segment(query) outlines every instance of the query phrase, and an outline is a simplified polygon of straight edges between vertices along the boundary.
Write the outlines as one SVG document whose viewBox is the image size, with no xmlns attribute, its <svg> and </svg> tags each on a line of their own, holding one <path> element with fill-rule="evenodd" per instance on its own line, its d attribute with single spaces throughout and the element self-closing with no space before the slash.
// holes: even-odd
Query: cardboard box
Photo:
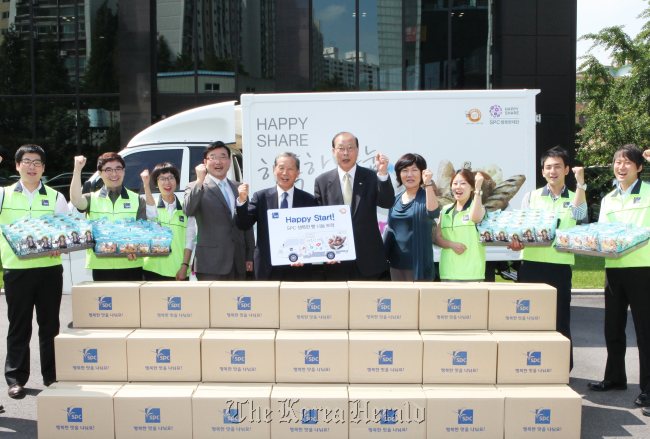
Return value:
<svg viewBox="0 0 650 439">
<path fill-rule="evenodd" d="M 418 331 L 349 331 L 349 383 L 422 383 L 422 353 L 423 347 L 422 338 Z"/>
<path fill-rule="evenodd" d="M 51 439 L 66 438 L 83 438 L 114 439 L 113 408 L 113 395 L 121 388 L 122 384 L 103 384 L 69 384 L 63 388 L 52 386 L 39 393 L 37 399 L 38 437 Z"/>
<path fill-rule="evenodd" d="M 424 346 L 423 363 L 423 383 L 496 384 L 497 354 L 497 343 L 490 333 L 486 332 L 459 331 L 449 332 L 427 332 L 421 331 Z"/>
<path fill-rule="evenodd" d="M 275 330 L 270 329 L 250 330 L 227 330 L 207 329 L 201 339 L 202 381 L 224 382 L 275 382 Z"/>
<path fill-rule="evenodd" d="M 501 331 L 546 330 L 552 331 L 556 329 L 556 289 L 546 284 L 492 284 L 489 288 L 489 308 L 488 329 Z"/>
<path fill-rule="evenodd" d="M 72 286 L 72 305 L 73 323 L 76 328 L 135 328 L 140 327 L 140 308 L 139 289 L 142 282 L 85 282 Z"/>
<path fill-rule="evenodd" d="M 184 439 L 192 437 L 192 394 L 196 388 L 196 384 L 165 383 L 139 383 L 137 384 L 127 384 L 114 395 L 115 433 L 115 439 L 148 438 L 165 438 Z"/>
<path fill-rule="evenodd" d="M 272 412 L 271 435 L 272 439 L 316 438 L 329 439 L 348 439 L 348 391 L 345 385 L 291 384 L 280 384 L 274 386 L 271 395 L 271 406 Z"/>
<path fill-rule="evenodd" d="M 280 286 L 280 329 L 348 329 L 348 315 L 349 293 L 347 283 L 343 282 L 282 282 Z"/>
<path fill-rule="evenodd" d="M 270 439 L 272 412 L 271 414 L 270 398 L 272 385 L 268 384 L 200 384 L 192 396 L 193 439 L 231 438 Z"/>
<path fill-rule="evenodd" d="M 273 329 L 279 327 L 279 282 L 275 281 L 214 281 L 210 287 L 210 326 L 217 328 L 268 328 Z"/>
<path fill-rule="evenodd" d="M 500 385 L 496 388 L 503 393 L 505 400 L 505 439 L 546 438 L 577 439 L 581 438 L 581 416 L 582 398 L 568 386 L 540 385 L 536 386 L 508 385 Z"/>
<path fill-rule="evenodd" d="M 498 346 L 497 383 L 504 384 L 527 383 L 564 384 L 569 382 L 569 364 L 570 343 L 568 339 L 561 334 L 556 332 L 494 332 L 493 336 L 497 340 Z"/>
<path fill-rule="evenodd" d="M 409 282 L 363 282 L 353 281 L 348 283 L 350 295 L 350 311 L 349 325 L 350 329 L 377 329 L 381 330 L 392 329 L 418 329 L 418 314 L 419 286 Z"/>
<path fill-rule="evenodd" d="M 293 331 L 278 330 L 276 337 L 276 382 L 283 383 L 299 382 L 310 383 L 316 382 L 321 383 L 348 383 L 348 331 L 331 330 L 325 331 L 321 330 L 315 331 Z"/>
<path fill-rule="evenodd" d="M 487 330 L 488 305 L 488 288 L 479 283 L 471 283 L 455 282 L 425 283 L 416 283 L 420 290 L 419 325 L 420 330 Z"/>
<path fill-rule="evenodd" d="M 478 438 L 495 439 L 503 439 L 504 429 L 504 396 L 492 385 L 438 385 L 423 387 L 427 400 L 427 438 L 432 439 L 446 437 L 462 439 Z"/>
<path fill-rule="evenodd" d="M 209 312 L 209 287 L 212 282 L 180 282 L 162 282 L 148 282 L 140 286 L 141 322 L 141 328 L 209 328 L 210 317 Z"/>
<path fill-rule="evenodd" d="M 55 337 L 56 367 L 57 380 L 62 381 L 127 381 L 127 358 L 126 339 L 133 330 L 123 329 L 67 329 Z"/>
<path fill-rule="evenodd" d="M 201 363 L 200 340 L 203 330 L 191 329 L 139 329 L 130 334 L 127 340 L 127 351 L 128 377 L 129 381 L 201 381 Z"/>
<path fill-rule="evenodd" d="M 426 396 L 421 386 L 398 384 L 387 386 L 355 384 L 348 387 L 349 398 L 350 422 L 349 439 L 360 439 L 375 438 L 379 436 L 395 438 L 422 439 L 426 438 Z"/>
</svg>

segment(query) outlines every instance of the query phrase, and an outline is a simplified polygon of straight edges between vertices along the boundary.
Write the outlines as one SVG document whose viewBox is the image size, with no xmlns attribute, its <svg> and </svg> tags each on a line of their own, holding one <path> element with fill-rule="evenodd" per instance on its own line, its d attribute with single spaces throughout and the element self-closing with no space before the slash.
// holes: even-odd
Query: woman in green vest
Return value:
<svg viewBox="0 0 650 439">
<path fill-rule="evenodd" d="M 484 177 L 481 173 L 473 174 L 469 169 L 461 169 L 456 172 L 451 183 L 451 191 L 456 203 L 446 205 L 441 209 L 439 225 L 436 229 L 435 238 L 436 244 L 442 248 L 439 264 L 440 279 L 444 281 L 474 281 L 483 280 L 485 276 L 485 249 L 479 241 L 479 235 L 476 226 L 485 216 L 485 210 L 481 200 Z"/>
<path fill-rule="evenodd" d="M 196 224 L 194 217 L 189 217 L 184 214 L 182 204 L 175 194 L 180 177 L 179 171 L 173 164 L 166 162 L 157 164 L 150 175 L 148 170 L 142 171 L 141 176 L 145 192 L 147 219 L 157 221 L 162 225 L 171 229 L 173 234 L 171 252 L 168 256 L 145 257 L 143 271 L 144 279 L 148 281 L 161 280 L 188 280 L 189 266 L 195 242 Z M 156 200 L 152 192 L 152 182 L 159 189 L 160 193 Z"/>
</svg>

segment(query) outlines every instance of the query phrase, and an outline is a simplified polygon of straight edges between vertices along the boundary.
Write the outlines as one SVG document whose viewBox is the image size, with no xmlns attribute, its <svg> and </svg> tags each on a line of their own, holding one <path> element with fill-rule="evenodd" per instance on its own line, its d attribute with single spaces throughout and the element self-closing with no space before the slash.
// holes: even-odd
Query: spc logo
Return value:
<svg viewBox="0 0 650 439">
<path fill-rule="evenodd" d="M 385 425 L 396 424 L 397 422 L 397 410 L 395 409 L 381 409 L 379 412 L 380 416 L 379 423 Z"/>
<path fill-rule="evenodd" d="M 230 351 L 231 358 L 230 359 L 231 364 L 245 364 L 246 362 L 246 351 L 243 349 L 236 349 Z"/>
<path fill-rule="evenodd" d="M 167 309 L 170 311 L 178 311 L 182 310 L 182 304 L 181 297 L 179 296 L 171 296 L 167 298 Z"/>
<path fill-rule="evenodd" d="M 170 363 L 171 361 L 171 353 L 169 348 L 159 348 L 161 349 L 156 349 L 155 353 L 156 357 L 156 363 Z"/>
<path fill-rule="evenodd" d="M 378 364 L 381 365 L 392 365 L 394 357 L 393 352 L 392 350 L 384 350 L 378 352 Z"/>
<path fill-rule="evenodd" d="M 224 409 L 223 412 L 223 423 L 226 424 L 237 424 L 241 422 L 239 416 L 238 409 L 236 408 L 232 408 L 228 409 Z"/>
<path fill-rule="evenodd" d="M 112 297 L 110 296 L 102 296 L 98 297 L 98 310 L 103 311 L 108 311 L 112 310 Z"/>
<path fill-rule="evenodd" d="M 238 296 L 237 299 L 237 310 L 244 311 L 250 311 L 252 308 L 252 304 L 251 297 L 249 296 Z"/>
<path fill-rule="evenodd" d="M 66 407 L 67 418 L 67 422 L 72 423 L 79 423 L 83 422 L 83 411 L 81 407 L 68 407 L 67 409 Z"/>
<path fill-rule="evenodd" d="M 377 301 L 377 312 L 391 312 L 392 308 L 392 300 L 389 298 L 378 298 Z"/>
<path fill-rule="evenodd" d="M 279 219 L 279 213 L 277 212 L 272 212 L 272 219 Z"/>
<path fill-rule="evenodd" d="M 321 299 L 319 298 L 308 298 L 307 301 L 307 312 L 314 312 L 318 313 L 321 312 Z"/>
<path fill-rule="evenodd" d="M 145 408 L 144 412 L 145 416 L 145 423 L 160 423 L 161 421 L 161 417 L 160 408 Z"/>
<path fill-rule="evenodd" d="M 520 299 L 516 301 L 516 313 L 519 314 L 528 314 L 530 311 L 530 300 L 528 299 Z"/>
<path fill-rule="evenodd" d="M 82 350 L 83 363 L 97 363 L 98 361 L 98 353 L 96 348 L 88 348 Z"/>
<path fill-rule="evenodd" d="M 528 352 L 527 353 L 527 365 L 530 366 L 541 366 L 542 362 L 542 358 L 541 353 L 540 351 L 530 351 Z"/>
<path fill-rule="evenodd" d="M 551 422 L 551 410 L 547 408 L 541 408 L 535 410 L 535 424 L 550 424 Z"/>
<path fill-rule="evenodd" d="M 459 409 L 457 413 L 458 415 L 458 424 L 462 424 L 466 425 L 473 424 L 473 409 Z"/>
<path fill-rule="evenodd" d="M 301 423 L 304 424 L 317 424 L 318 422 L 318 410 L 316 409 L 303 409 Z"/>
<path fill-rule="evenodd" d="M 457 313 L 461 312 L 462 304 L 462 300 L 459 298 L 454 298 L 452 299 L 448 299 L 447 306 L 447 312 L 453 313 Z"/>
<path fill-rule="evenodd" d="M 457 366 L 466 366 L 468 363 L 467 351 L 453 351 L 452 354 L 452 365 Z"/>
<path fill-rule="evenodd" d="M 320 361 L 319 356 L 319 350 L 305 350 L 304 353 L 304 358 L 305 364 L 319 364 Z"/>
</svg>

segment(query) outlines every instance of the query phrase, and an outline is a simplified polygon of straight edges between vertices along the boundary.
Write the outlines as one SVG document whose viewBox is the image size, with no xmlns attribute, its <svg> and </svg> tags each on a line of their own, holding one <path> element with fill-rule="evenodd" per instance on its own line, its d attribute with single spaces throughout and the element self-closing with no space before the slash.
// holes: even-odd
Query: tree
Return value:
<svg viewBox="0 0 650 439">
<path fill-rule="evenodd" d="M 160 35 L 158 38 L 157 51 L 157 72 L 167 72 L 172 71 L 173 67 L 173 56 L 169 45 L 167 41 L 164 36 Z"/>
<path fill-rule="evenodd" d="M 97 11 L 93 25 L 93 32 L 91 36 L 91 52 L 87 64 L 86 71 L 84 77 L 84 90 L 87 92 L 100 93 L 115 93 L 119 91 L 119 83 L 116 66 L 117 62 L 117 37 L 118 21 L 117 16 L 108 6 L 106 0 Z"/>
</svg>

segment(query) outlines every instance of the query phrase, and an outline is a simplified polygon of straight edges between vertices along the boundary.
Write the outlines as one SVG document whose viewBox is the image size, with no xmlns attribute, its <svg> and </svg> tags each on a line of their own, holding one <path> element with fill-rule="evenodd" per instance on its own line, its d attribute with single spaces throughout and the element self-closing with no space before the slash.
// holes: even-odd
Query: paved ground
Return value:
<svg viewBox="0 0 650 439">
<path fill-rule="evenodd" d="M 644 417 L 638 408 L 634 408 L 633 401 L 639 392 L 638 383 L 638 354 L 630 317 L 628 324 L 628 337 L 627 370 L 629 381 L 628 390 L 609 392 L 602 394 L 587 391 L 586 382 L 594 380 L 599 380 L 602 376 L 606 355 L 602 332 L 604 303 L 602 294 L 592 294 L 574 293 L 572 305 L 572 328 L 575 348 L 574 352 L 575 366 L 571 374 L 570 386 L 583 397 L 582 424 L 582 438 L 588 439 L 603 438 L 650 438 L 650 417 Z M 11 400 L 6 395 L 6 386 L 0 386 L 0 404 L 4 405 L 6 411 L 0 415 L 0 437 L 10 439 L 27 439 L 36 437 L 36 397 L 43 388 L 40 372 L 38 354 L 32 356 L 31 366 L 32 378 L 28 385 L 28 396 L 20 401 Z M 4 362 L 6 351 L 6 303 L 3 295 L 0 299 L 0 361 Z M 70 296 L 66 295 L 63 299 L 61 314 L 61 320 L 64 325 L 71 321 L 71 311 Z M 32 352 L 38 353 L 36 334 L 32 340 Z"/>
</svg>

